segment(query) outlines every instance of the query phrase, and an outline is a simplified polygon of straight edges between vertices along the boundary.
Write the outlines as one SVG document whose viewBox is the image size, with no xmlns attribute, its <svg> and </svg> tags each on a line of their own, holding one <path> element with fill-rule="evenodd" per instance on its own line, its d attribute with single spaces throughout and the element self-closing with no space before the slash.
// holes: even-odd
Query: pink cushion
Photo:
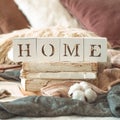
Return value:
<svg viewBox="0 0 120 120">
<path fill-rule="evenodd" d="M 107 37 L 113 48 L 114 47 L 120 47 L 120 0 L 60 0 L 61 2 L 72 15 L 81 23 L 82 23 L 85 28 L 96 33 L 98 35 L 103 37 Z"/>
</svg>

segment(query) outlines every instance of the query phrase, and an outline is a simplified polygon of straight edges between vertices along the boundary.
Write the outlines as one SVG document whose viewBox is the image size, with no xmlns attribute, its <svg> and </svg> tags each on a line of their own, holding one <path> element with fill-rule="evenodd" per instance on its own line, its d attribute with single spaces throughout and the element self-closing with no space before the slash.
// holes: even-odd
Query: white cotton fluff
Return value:
<svg viewBox="0 0 120 120">
<path fill-rule="evenodd" d="M 86 82 L 82 81 L 81 83 L 80 81 L 80 86 L 83 91 L 86 91 L 84 90 L 88 89 L 92 87 Z"/>
<path fill-rule="evenodd" d="M 74 83 L 76 84 L 73 84 L 70 88 L 68 92 L 68 95 L 71 96 L 72 95 L 74 91 L 82 89 L 81 88 L 81 87 L 79 83 Z"/>
<path fill-rule="evenodd" d="M 84 92 L 80 90 L 75 90 L 72 95 L 72 99 L 75 99 L 85 102 L 85 99 Z"/>
<path fill-rule="evenodd" d="M 88 102 L 90 103 L 95 101 L 97 97 L 97 93 L 90 88 L 86 89 L 84 93 L 87 101 Z"/>
<path fill-rule="evenodd" d="M 92 91 L 92 87 L 86 82 L 82 81 L 83 82 L 73 84 L 70 88 L 68 92 L 68 95 L 72 97 L 72 99 L 76 99 L 82 101 L 90 103 L 95 101 L 97 97 L 97 93 L 93 90 Z"/>
</svg>

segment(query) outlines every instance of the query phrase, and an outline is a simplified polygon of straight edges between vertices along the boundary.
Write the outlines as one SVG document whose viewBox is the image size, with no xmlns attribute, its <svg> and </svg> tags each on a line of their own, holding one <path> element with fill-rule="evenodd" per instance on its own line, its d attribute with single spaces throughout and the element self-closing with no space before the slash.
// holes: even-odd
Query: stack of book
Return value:
<svg viewBox="0 0 120 120">
<path fill-rule="evenodd" d="M 81 62 L 76 63 L 66 62 L 44 62 L 46 63 L 40 62 L 23 62 L 21 73 L 20 78 L 21 76 L 21 83 L 23 87 L 26 91 L 40 91 L 41 88 L 51 84 L 58 83 L 62 81 L 77 81 L 82 80 L 90 82 L 94 84 L 97 84 L 98 82 L 97 77 L 98 65 L 97 63 Z"/>
</svg>

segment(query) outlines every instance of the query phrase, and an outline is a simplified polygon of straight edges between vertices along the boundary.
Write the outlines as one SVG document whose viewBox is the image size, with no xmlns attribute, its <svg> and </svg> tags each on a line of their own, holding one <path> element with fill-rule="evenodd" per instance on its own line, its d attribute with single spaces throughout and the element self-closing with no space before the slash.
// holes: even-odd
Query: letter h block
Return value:
<svg viewBox="0 0 120 120">
<path fill-rule="evenodd" d="M 18 39 L 14 39 L 13 46 L 13 55 L 14 61 L 18 62 L 19 61 L 31 61 L 35 60 L 37 55 L 36 54 L 36 38 L 16 38 Z"/>
</svg>

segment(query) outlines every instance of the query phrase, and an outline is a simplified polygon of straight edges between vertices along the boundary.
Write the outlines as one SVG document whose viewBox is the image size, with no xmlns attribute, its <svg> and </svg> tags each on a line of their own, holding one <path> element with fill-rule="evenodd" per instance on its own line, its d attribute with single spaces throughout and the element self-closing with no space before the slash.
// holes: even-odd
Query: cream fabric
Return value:
<svg viewBox="0 0 120 120">
<path fill-rule="evenodd" d="M 19 8 L 23 13 L 26 17 L 30 23 L 32 27 L 37 28 L 52 26 L 60 25 L 68 27 L 80 27 L 80 26 L 75 18 L 72 17 L 68 12 L 61 4 L 59 0 L 14 0 L 16 4 L 17 4 Z"/>
</svg>

